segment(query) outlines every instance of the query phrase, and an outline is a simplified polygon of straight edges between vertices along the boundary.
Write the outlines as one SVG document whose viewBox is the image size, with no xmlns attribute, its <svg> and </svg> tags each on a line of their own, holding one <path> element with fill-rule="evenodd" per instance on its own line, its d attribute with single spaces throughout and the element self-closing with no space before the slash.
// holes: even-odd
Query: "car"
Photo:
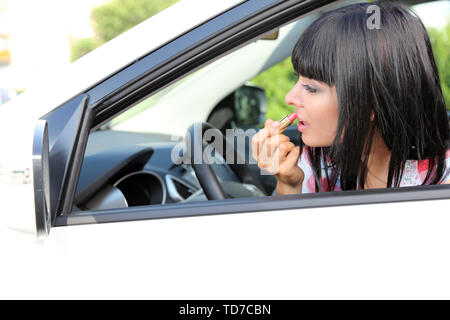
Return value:
<svg viewBox="0 0 450 320">
<path fill-rule="evenodd" d="M 306 298 L 448 298 L 450 285 L 448 248 L 450 243 L 449 225 L 450 185 L 274 196 L 275 180 L 251 162 L 246 141 L 260 128 L 270 98 L 262 87 L 250 82 L 254 77 L 289 57 L 295 41 L 308 24 L 324 12 L 356 1 L 182 0 L 88 54 L 57 74 L 42 75 L 42 87 L 28 90 L 1 107 L 0 207 L 1 231 L 0 297 L 51 298 L 255 299 Z M 196 163 L 197 147 L 204 153 L 203 139 L 208 129 L 214 139 L 210 144 L 219 143 L 227 148 L 225 153 L 207 152 L 209 163 Z M 242 130 L 244 146 L 239 149 L 239 139 L 230 141 L 228 133 Z M 287 134 L 298 141 L 298 130 L 288 130 Z M 231 155 L 243 162 L 229 163 L 225 155 Z"/>
</svg>

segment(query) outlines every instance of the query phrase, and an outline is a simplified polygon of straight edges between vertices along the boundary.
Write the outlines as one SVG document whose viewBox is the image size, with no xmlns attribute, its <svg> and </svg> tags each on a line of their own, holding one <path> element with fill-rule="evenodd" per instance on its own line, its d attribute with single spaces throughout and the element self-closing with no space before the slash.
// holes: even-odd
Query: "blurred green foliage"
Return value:
<svg viewBox="0 0 450 320">
<path fill-rule="evenodd" d="M 179 0 L 114 0 L 92 9 L 91 18 L 95 34 L 93 38 L 78 39 L 73 42 L 72 47 L 71 59 L 74 61 L 89 52 L 131 28 L 150 17 L 179 1 Z"/>
<path fill-rule="evenodd" d="M 440 29 L 436 29 L 430 28 L 428 31 L 438 69 L 443 93 L 446 104 L 448 110 L 450 110 L 450 23 L 448 23 L 445 28 Z"/>
<path fill-rule="evenodd" d="M 129 29 L 173 4 L 179 0 L 114 0 L 103 5 L 93 9 L 91 17 L 94 22 L 94 27 L 96 34 L 99 38 L 100 42 L 104 43 L 110 40 Z"/>
<path fill-rule="evenodd" d="M 279 63 L 261 73 L 256 77 L 250 81 L 256 85 L 265 89 L 268 101 L 268 107 L 265 119 L 281 120 L 285 115 L 294 111 L 294 107 L 290 106 L 285 103 L 285 95 L 290 91 L 297 81 L 298 77 L 294 73 L 290 57 L 289 57 Z"/>
<path fill-rule="evenodd" d="M 71 52 L 71 60 L 72 62 L 78 59 L 96 48 L 100 45 L 98 41 L 97 41 L 93 38 L 81 38 L 83 39 L 78 39 L 72 43 Z"/>
</svg>

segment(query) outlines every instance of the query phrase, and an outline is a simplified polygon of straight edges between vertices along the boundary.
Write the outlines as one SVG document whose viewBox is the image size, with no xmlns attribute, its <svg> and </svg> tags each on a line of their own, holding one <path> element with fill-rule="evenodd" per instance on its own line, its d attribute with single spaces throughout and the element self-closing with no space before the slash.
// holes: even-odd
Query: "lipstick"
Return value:
<svg viewBox="0 0 450 320">
<path fill-rule="evenodd" d="M 278 130 L 277 134 L 280 134 L 285 130 L 294 122 L 297 117 L 298 116 L 294 113 L 287 115 L 279 121 L 280 123 L 280 127 Z"/>
</svg>

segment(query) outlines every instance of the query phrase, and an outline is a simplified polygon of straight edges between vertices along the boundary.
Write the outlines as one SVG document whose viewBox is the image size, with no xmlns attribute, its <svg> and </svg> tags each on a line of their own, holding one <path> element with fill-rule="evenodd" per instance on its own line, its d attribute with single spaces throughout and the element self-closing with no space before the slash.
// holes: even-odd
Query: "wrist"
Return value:
<svg viewBox="0 0 450 320">
<path fill-rule="evenodd" d="M 302 185 L 303 181 L 298 181 L 294 183 L 287 183 L 277 179 L 276 191 L 276 195 L 298 194 L 300 194 L 302 189 Z"/>
<path fill-rule="evenodd" d="M 302 175 L 297 175 L 286 177 L 287 176 L 277 175 L 278 174 L 274 175 L 277 180 L 277 182 L 286 186 L 292 188 L 298 187 L 299 183 L 301 185 L 303 181 L 303 179 Z"/>
</svg>

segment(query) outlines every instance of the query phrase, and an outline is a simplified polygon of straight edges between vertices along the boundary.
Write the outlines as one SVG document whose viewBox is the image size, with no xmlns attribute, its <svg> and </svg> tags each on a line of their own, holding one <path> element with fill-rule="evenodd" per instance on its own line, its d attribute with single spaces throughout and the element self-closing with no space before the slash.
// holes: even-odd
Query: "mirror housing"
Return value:
<svg viewBox="0 0 450 320">
<path fill-rule="evenodd" d="M 36 230 L 38 238 L 48 236 L 51 226 L 50 195 L 50 189 L 49 185 L 50 181 L 49 170 L 49 145 L 47 121 L 45 120 L 39 120 L 35 128 L 33 143 L 33 179 L 34 183 L 35 205 Z"/>
<path fill-rule="evenodd" d="M 264 89 L 250 84 L 246 84 L 234 92 L 235 123 L 236 127 L 244 129 L 253 128 L 261 124 L 264 120 L 265 115 L 267 111 L 267 98 Z"/>
</svg>

